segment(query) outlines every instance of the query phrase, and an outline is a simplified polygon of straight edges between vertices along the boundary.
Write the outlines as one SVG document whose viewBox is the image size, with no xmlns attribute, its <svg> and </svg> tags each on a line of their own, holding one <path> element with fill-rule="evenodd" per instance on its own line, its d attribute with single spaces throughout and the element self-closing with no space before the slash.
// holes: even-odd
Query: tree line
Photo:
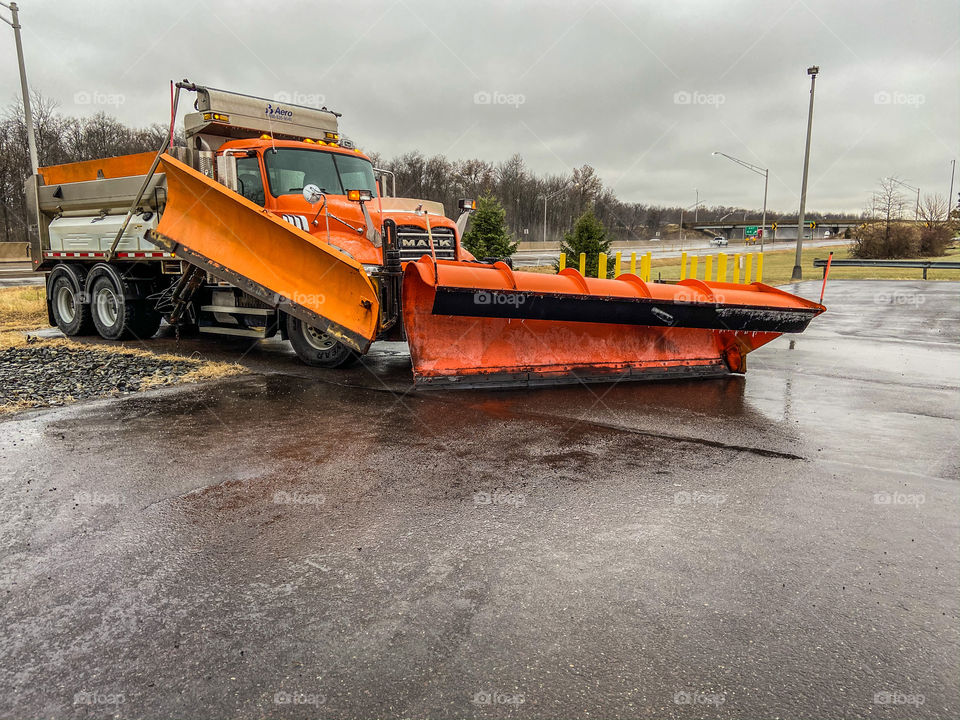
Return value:
<svg viewBox="0 0 960 720">
<path fill-rule="evenodd" d="M 58 113 L 54 102 L 39 95 L 33 95 L 32 107 L 39 162 L 41 166 L 46 166 L 158 149 L 169 129 L 159 124 L 144 128 L 131 128 L 105 113 L 81 118 Z M 18 103 L 9 107 L 0 119 L 0 240 L 13 241 L 28 241 L 27 216 L 23 185 L 31 171 L 22 105 Z"/>
<path fill-rule="evenodd" d="M 690 228 L 696 213 L 683 207 L 621 201 L 589 165 L 584 165 L 565 175 L 541 175 L 529 169 L 519 153 L 500 163 L 479 159 L 449 159 L 441 155 L 427 157 L 415 150 L 390 159 L 372 152 L 374 165 L 395 172 L 397 195 L 441 201 L 448 212 L 455 215 L 458 198 L 493 195 L 504 208 L 506 226 L 516 241 L 543 240 L 545 219 L 547 240 L 558 243 L 590 206 L 612 241 L 644 240 L 676 231 L 682 212 L 685 227 Z M 158 123 L 144 128 L 132 128 L 103 112 L 84 118 L 59 113 L 54 102 L 37 94 L 32 101 L 40 165 L 44 166 L 158 149 L 169 129 Z M 23 182 L 30 172 L 22 105 L 12 104 L 0 118 L 0 240 L 28 240 Z M 716 205 L 700 208 L 696 214 L 701 222 L 728 219 L 760 221 L 759 209 Z M 807 213 L 807 219 L 823 222 L 853 218 L 848 214 Z M 788 222 L 796 216 L 767 209 L 767 220 Z"/>
</svg>

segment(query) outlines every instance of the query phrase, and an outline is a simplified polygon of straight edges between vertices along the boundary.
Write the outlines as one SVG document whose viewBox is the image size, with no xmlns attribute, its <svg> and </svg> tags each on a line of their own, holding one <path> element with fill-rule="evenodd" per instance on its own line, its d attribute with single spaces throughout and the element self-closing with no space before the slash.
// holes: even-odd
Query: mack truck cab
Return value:
<svg viewBox="0 0 960 720">
<path fill-rule="evenodd" d="M 361 265 L 380 297 L 377 337 L 402 339 L 403 328 L 399 318 L 399 281 L 402 265 L 427 255 L 441 260 L 474 260 L 459 241 L 473 202 L 461 200 L 458 223 L 445 216 L 441 203 L 393 196 L 389 181 L 391 173 L 375 169 L 369 158 L 338 131 L 339 114 L 327 109 L 308 108 L 183 82 L 177 88 L 196 92 L 195 111 L 183 117 L 187 145 L 166 147 L 163 164 L 152 152 L 44 168 L 27 181 L 26 194 L 35 224 L 32 253 L 35 270 L 47 273 L 48 319 L 68 336 L 97 333 L 108 339 L 149 338 L 159 329 L 161 319 L 208 334 L 264 339 L 280 332 L 306 364 L 329 367 L 345 366 L 358 357 L 357 351 L 332 332 L 303 320 L 304 313 L 290 312 L 288 303 L 266 301 L 259 285 L 213 266 L 190 264 L 157 240 L 156 230 L 167 211 L 167 164 L 179 162 Z M 264 270 L 298 263 L 297 253 L 278 258 L 278 233 L 248 233 L 240 220 L 231 230 L 254 259 L 261 258 Z M 221 193 L 209 193 L 194 199 L 196 204 L 221 203 L 223 218 L 231 213 Z M 392 235 L 385 245 L 384 228 L 389 227 Z M 312 278 L 323 289 L 323 278 Z"/>
</svg>

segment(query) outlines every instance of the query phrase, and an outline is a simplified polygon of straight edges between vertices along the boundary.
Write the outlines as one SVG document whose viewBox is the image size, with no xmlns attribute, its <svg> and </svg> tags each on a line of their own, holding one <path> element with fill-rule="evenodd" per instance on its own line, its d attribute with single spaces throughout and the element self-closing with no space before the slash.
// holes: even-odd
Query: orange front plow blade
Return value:
<svg viewBox="0 0 960 720">
<path fill-rule="evenodd" d="M 149 237 L 152 242 L 274 307 L 279 308 L 361 352 L 365 352 L 376 335 L 379 311 L 378 294 L 359 263 L 170 156 L 163 155 L 161 161 L 166 180 L 168 197 L 165 211 L 157 228 Z"/>
<path fill-rule="evenodd" d="M 556 275 L 514 272 L 503 263 L 488 265 L 423 259 L 406 266 L 403 289 L 403 317 L 416 381 L 418 385 L 503 386 L 721 375 L 745 371 L 745 354 L 786 332 L 801 332 L 824 307 L 762 284 L 739 285 L 688 280 L 675 284 L 646 283 L 631 274 L 613 280 L 587 279 L 571 268 Z"/>
</svg>

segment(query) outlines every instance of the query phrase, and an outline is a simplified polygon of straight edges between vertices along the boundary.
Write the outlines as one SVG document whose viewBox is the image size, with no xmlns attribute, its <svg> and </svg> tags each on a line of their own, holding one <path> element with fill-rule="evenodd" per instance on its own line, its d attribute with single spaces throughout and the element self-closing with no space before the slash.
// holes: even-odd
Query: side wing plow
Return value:
<svg viewBox="0 0 960 720">
<path fill-rule="evenodd" d="M 223 281 L 233 284 L 269 305 L 279 308 L 361 352 L 365 352 L 376 335 L 379 310 L 378 292 L 358 262 L 165 153 L 160 160 L 167 185 L 167 204 L 157 229 L 149 234 L 150 241 Z"/>
</svg>

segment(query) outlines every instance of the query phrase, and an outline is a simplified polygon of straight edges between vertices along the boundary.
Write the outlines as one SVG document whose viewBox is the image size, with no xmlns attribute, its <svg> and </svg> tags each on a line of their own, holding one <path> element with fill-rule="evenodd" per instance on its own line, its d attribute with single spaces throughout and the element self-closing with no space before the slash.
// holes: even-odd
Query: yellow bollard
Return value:
<svg viewBox="0 0 960 720">
<path fill-rule="evenodd" d="M 617 251 L 615 255 L 614 272 L 614 277 L 617 277 L 623 273 L 621 273 L 622 261 L 622 253 Z"/>
<path fill-rule="evenodd" d="M 718 256 L 717 279 L 718 282 L 727 282 L 727 255 L 724 253 L 719 253 Z"/>
<path fill-rule="evenodd" d="M 562 270 L 566 268 L 566 253 L 560 253 L 559 258 L 559 266 L 558 270 Z"/>
<path fill-rule="evenodd" d="M 606 278 L 607 274 L 607 255 L 604 253 L 600 253 L 598 257 L 598 278 Z"/>
<path fill-rule="evenodd" d="M 733 283 L 738 284 L 740 283 L 740 267 L 742 255 L 739 253 L 734 254 L 733 273 Z"/>
<path fill-rule="evenodd" d="M 694 255 L 690 261 L 690 278 L 695 279 L 697 278 L 698 262 L 698 256 Z"/>
<path fill-rule="evenodd" d="M 756 282 L 763 282 L 763 260 L 764 258 L 763 253 L 759 253 L 757 259 Z"/>
<path fill-rule="evenodd" d="M 713 255 L 711 254 L 706 256 L 705 260 L 705 264 L 704 281 L 712 281 L 713 265 Z"/>
<path fill-rule="evenodd" d="M 636 265 L 636 252 L 631 252 L 630 257 L 630 274 L 636 275 L 637 266 Z"/>
<path fill-rule="evenodd" d="M 586 270 L 586 253 L 579 253 L 579 270 L 580 274 L 585 276 Z"/>
<path fill-rule="evenodd" d="M 681 255 L 680 280 L 686 279 L 687 265 L 687 253 L 682 251 Z"/>
<path fill-rule="evenodd" d="M 652 252 L 647 252 L 645 256 L 646 264 L 646 272 L 643 278 L 644 282 L 649 282 L 651 278 L 652 270 Z"/>
<path fill-rule="evenodd" d="M 746 254 L 745 260 L 745 264 L 744 283 L 748 285 L 751 281 L 751 277 L 754 253 Z"/>
</svg>

